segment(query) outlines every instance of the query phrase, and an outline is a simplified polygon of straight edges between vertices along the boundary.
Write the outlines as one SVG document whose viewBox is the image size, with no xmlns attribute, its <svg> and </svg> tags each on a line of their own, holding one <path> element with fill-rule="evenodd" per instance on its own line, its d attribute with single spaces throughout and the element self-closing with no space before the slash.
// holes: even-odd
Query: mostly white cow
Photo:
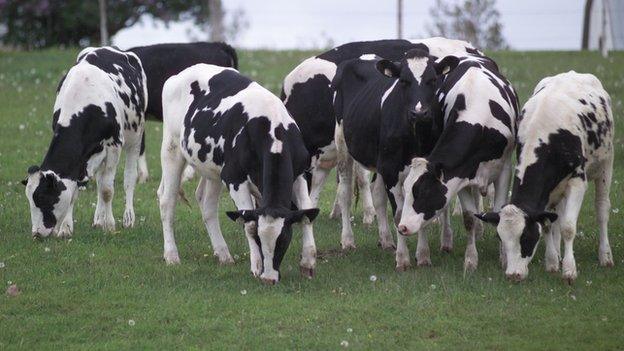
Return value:
<svg viewBox="0 0 624 351">
<path fill-rule="evenodd" d="M 260 85 L 241 75 L 233 69 L 203 64 L 197 64 L 168 79 L 163 90 L 164 133 L 161 151 L 162 180 L 158 191 L 164 239 L 164 257 L 167 263 L 180 263 L 173 231 L 174 211 L 182 173 L 186 164 L 192 164 L 202 178 L 197 188 L 196 195 L 215 254 L 221 263 L 229 263 L 233 261 L 220 230 L 218 215 L 218 204 L 221 188 L 224 183 L 238 210 L 226 213 L 231 219 L 243 222 L 250 249 L 251 273 L 269 284 L 279 281 L 279 267 L 290 242 L 292 224 L 301 222 L 303 226 L 303 250 L 300 265 L 302 273 L 310 278 L 314 274 L 316 251 L 311 222 L 319 212 L 312 207 L 304 174 L 311 161 L 299 129 L 280 100 Z"/>
<path fill-rule="evenodd" d="M 146 80 L 140 61 L 135 54 L 123 52 L 111 47 L 84 49 L 78 56 L 77 61 L 60 83 L 54 107 L 52 141 L 41 165 L 29 167 L 27 178 L 24 182 L 30 206 L 33 237 L 46 237 L 52 234 L 61 237 L 71 236 L 73 229 L 73 207 L 78 195 L 78 186 L 95 176 L 97 182 L 98 196 L 93 225 L 111 232 L 116 227 L 112 209 L 115 175 L 122 147 L 126 153 L 126 160 L 124 176 L 125 206 L 123 221 L 124 227 L 132 227 L 135 221 L 133 198 L 137 177 L 137 164 L 143 131 L 147 99 Z"/>
<path fill-rule="evenodd" d="M 385 40 L 348 43 L 311 58 L 305 60 L 288 74 L 284 80 L 281 98 L 300 128 L 307 148 L 312 156 L 310 190 L 313 203 L 316 205 L 327 176 L 337 163 L 337 154 L 334 139 L 336 120 L 333 105 L 334 92 L 330 85 L 336 73 L 337 67 L 341 62 L 358 58 L 364 55 L 376 55 L 391 60 L 400 61 L 409 49 L 426 48 L 430 55 L 441 57 L 457 52 L 468 52 L 479 53 L 471 44 L 463 41 L 435 37 L 419 40 Z M 354 170 L 358 177 L 364 212 L 364 223 L 372 223 L 375 211 L 368 181 L 368 172 L 364 172 L 357 166 Z M 355 247 L 351 226 L 346 224 L 343 217 L 343 225 L 341 237 L 341 244 L 344 249 Z M 380 245 L 385 249 L 394 248 L 394 243 L 380 232 Z M 447 225 L 444 230 L 448 233 L 452 231 Z M 348 179 L 349 187 L 352 179 Z"/>
<path fill-rule="evenodd" d="M 511 155 L 515 142 L 517 111 L 517 97 L 511 85 L 500 73 L 494 61 L 482 55 L 469 55 L 460 58 L 459 64 L 446 75 L 436 95 L 437 102 L 430 113 L 434 124 L 440 126 L 441 133 L 434 148 L 427 157 L 414 159 L 404 183 L 404 205 L 398 228 L 400 233 L 405 236 L 419 233 L 418 252 L 429 252 L 423 229 L 448 207 L 451 200 L 458 194 L 462 205 L 464 225 L 468 233 L 464 264 L 465 272 L 477 269 L 478 257 L 475 240 L 476 232 L 476 222 L 473 215 L 477 213 L 478 196 L 475 188 L 484 196 L 490 183 L 495 183 L 494 210 L 500 209 L 506 203 L 511 175 Z M 408 263 L 408 252 L 397 253 L 397 258 L 402 257 Z"/>
<path fill-rule="evenodd" d="M 581 74 L 571 71 L 541 80 L 522 110 L 519 126 L 517 152 L 518 156 L 511 202 L 500 211 L 483 214 L 478 218 L 497 226 L 497 231 L 506 255 L 506 276 L 514 280 L 524 280 L 528 274 L 528 265 L 535 253 L 540 236 L 545 231 L 546 252 L 545 261 L 546 270 L 550 272 L 559 271 L 561 237 L 563 237 L 565 251 L 562 262 L 562 277 L 572 283 L 577 277 L 577 272 L 573 250 L 577 221 L 588 183 L 593 181 L 595 185 L 595 207 L 600 234 L 599 261 L 601 266 L 614 266 L 608 238 L 608 223 L 610 207 L 609 196 L 612 176 L 613 158 L 613 118 L 610 105 L 610 97 L 596 77 L 590 74 Z M 546 228 L 548 223 L 552 223 L 549 232 Z"/>
<path fill-rule="evenodd" d="M 227 67 L 238 68 L 238 59 L 236 51 L 230 45 L 219 42 L 196 42 L 192 43 L 169 43 L 135 47 L 128 50 L 138 56 L 142 63 L 147 80 L 148 99 L 146 110 L 146 117 L 150 120 L 162 121 L 163 117 L 161 97 L 164 83 L 170 77 L 195 64 L 204 63 Z M 147 180 L 149 174 L 145 157 L 145 135 L 142 136 L 141 155 L 139 161 L 139 181 L 143 182 Z M 188 176 L 193 176 L 191 168 Z"/>
</svg>

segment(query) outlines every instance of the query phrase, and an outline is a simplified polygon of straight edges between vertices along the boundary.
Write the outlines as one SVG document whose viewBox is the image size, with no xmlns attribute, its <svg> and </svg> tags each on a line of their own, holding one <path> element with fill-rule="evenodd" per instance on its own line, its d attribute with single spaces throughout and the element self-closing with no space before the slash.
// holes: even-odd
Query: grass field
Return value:
<svg viewBox="0 0 624 351">
<path fill-rule="evenodd" d="M 176 236 L 182 264 L 171 268 L 162 262 L 162 234 L 156 195 L 159 178 L 160 123 L 148 122 L 148 157 L 151 181 L 138 187 L 135 203 L 137 226 L 123 231 L 119 222 L 123 212 L 121 174 L 118 175 L 114 209 L 119 231 L 107 235 L 90 227 L 96 198 L 93 186 L 81 193 L 75 211 L 75 232 L 72 240 L 31 240 L 29 208 L 20 182 L 30 165 L 40 163 L 50 140 L 52 107 L 57 82 L 73 61 L 78 50 L 53 51 L 0 53 L 0 263 L 0 286 L 16 283 L 23 291 L 17 298 L 0 294 L 0 349 L 259 349 L 338 349 L 346 347 L 354 349 L 622 349 L 624 345 L 624 210 L 624 150 L 621 131 L 616 132 L 616 155 L 610 228 L 615 267 L 611 269 L 597 267 L 597 228 L 593 208 L 593 190 L 587 195 L 579 226 L 580 236 L 574 244 L 580 279 L 571 287 L 557 276 L 543 272 L 543 243 L 530 267 L 530 278 L 519 285 L 508 282 L 498 264 L 498 242 L 491 227 L 478 245 L 480 262 L 477 272 L 463 276 L 464 233 L 458 217 L 452 221 L 456 236 L 455 252 L 447 254 L 438 253 L 438 227 L 431 228 L 432 268 L 413 268 L 402 274 L 394 272 L 394 255 L 376 248 L 377 229 L 362 227 L 360 208 L 355 213 L 356 251 L 344 255 L 339 250 L 340 222 L 328 218 L 335 189 L 333 182 L 325 189 L 320 206 L 322 210 L 314 228 L 319 255 L 317 275 L 312 281 L 300 277 L 298 270 L 300 239 L 298 229 L 282 267 L 282 282 L 272 287 L 262 285 L 249 274 L 248 249 L 242 228 L 228 219 L 223 213 L 234 206 L 224 193 L 221 209 L 221 227 L 237 264 L 223 268 L 215 262 L 197 204 L 177 206 Z M 562 52 L 504 52 L 491 54 L 520 94 L 522 104 L 540 78 L 571 69 L 597 74 L 612 97 L 617 130 L 624 121 L 624 53 L 616 53 L 606 60 L 594 53 Z M 244 51 L 240 53 L 241 71 L 278 94 L 283 76 L 311 52 Z M 195 184 L 186 184 L 186 194 L 193 194 Z M 410 249 L 415 252 L 416 241 L 410 240 Z"/>
</svg>

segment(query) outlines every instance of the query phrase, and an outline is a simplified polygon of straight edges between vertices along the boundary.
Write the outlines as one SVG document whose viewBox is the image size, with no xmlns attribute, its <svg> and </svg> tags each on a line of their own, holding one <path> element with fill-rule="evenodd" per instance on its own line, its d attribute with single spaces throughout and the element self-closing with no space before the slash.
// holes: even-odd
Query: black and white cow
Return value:
<svg viewBox="0 0 624 351">
<path fill-rule="evenodd" d="M 163 121 L 161 92 L 165 81 L 170 77 L 193 65 L 200 63 L 212 64 L 225 67 L 232 67 L 238 70 L 238 58 L 235 49 L 226 43 L 216 42 L 196 42 L 192 43 L 170 43 L 136 47 L 128 49 L 140 58 L 147 80 L 148 101 L 146 111 L 147 120 Z M 145 157 L 145 136 L 143 136 L 141 147 L 141 156 L 139 160 L 139 181 L 143 182 L 147 180 L 149 174 Z"/>
<path fill-rule="evenodd" d="M 402 184 L 412 159 L 429 153 L 440 133 L 429 114 L 430 106 L 434 99 L 438 82 L 445 73 L 453 69 L 459 61 L 456 56 L 448 56 L 436 64 L 434 57 L 429 56 L 427 49 L 423 44 L 422 49 L 410 49 L 399 63 L 376 57 L 365 56 L 339 64 L 332 86 L 335 91 L 334 110 L 337 116 L 336 139 L 339 172 L 341 179 L 338 192 L 341 209 L 349 209 L 351 196 L 347 180 L 351 177 L 352 160 L 377 173 L 373 190 L 374 204 L 377 214 L 381 243 L 393 242 L 386 214 L 386 202 L 389 197 L 395 218 L 400 218 L 403 195 Z M 407 251 L 405 238 L 400 236 L 397 247 L 397 270 L 405 270 L 409 265 L 409 257 L 401 257 Z M 418 265 L 430 265 L 429 253 L 416 252 Z M 343 226 L 350 225 L 347 211 L 343 211 Z M 443 238 L 443 245 L 449 245 L 450 236 Z"/>
<path fill-rule="evenodd" d="M 511 200 L 501 211 L 484 214 L 478 217 L 497 226 L 497 231 L 506 255 L 506 275 L 512 280 L 523 280 L 528 274 L 528 265 L 534 255 L 540 236 L 547 223 L 553 223 L 545 234 L 546 249 L 545 264 L 547 272 L 559 271 L 560 241 L 563 236 L 565 250 L 562 262 L 562 277 L 570 282 L 576 279 L 577 273 L 573 249 L 577 220 L 589 182 L 593 181 L 595 185 L 595 207 L 600 234 L 599 261 L 601 266 L 614 266 L 608 238 L 608 223 L 610 207 L 610 191 L 614 153 L 613 146 L 613 118 L 610 105 L 610 97 L 596 77 L 590 74 L 581 74 L 572 71 L 543 79 L 538 83 L 532 96 L 524 106 L 519 124 L 517 152 L 518 158 Z"/>
<path fill-rule="evenodd" d="M 137 164 L 143 131 L 147 101 L 146 80 L 140 61 L 136 55 L 123 52 L 111 47 L 84 49 L 78 56 L 77 61 L 60 83 L 54 107 L 52 141 L 41 165 L 30 167 L 25 182 L 27 195 L 30 205 L 33 237 L 46 237 L 52 234 L 61 237 L 70 236 L 73 231 L 72 209 L 78 194 L 77 187 L 94 175 L 97 181 L 98 198 L 93 225 L 109 231 L 114 230 L 115 224 L 112 208 L 114 178 L 122 148 L 127 152 L 124 176 L 125 206 L 123 221 L 124 228 L 134 226 L 133 194 L 137 179 Z"/>
<path fill-rule="evenodd" d="M 218 218 L 218 201 L 221 188 L 224 183 L 239 211 L 227 213 L 230 219 L 243 221 L 250 249 L 251 272 L 266 282 L 275 284 L 279 279 L 279 267 L 291 239 L 291 225 L 300 221 L 303 225 L 303 250 L 300 264 L 302 273 L 310 277 L 314 274 L 316 251 L 311 222 L 318 213 L 318 209 L 312 208 L 304 173 L 309 165 L 310 157 L 305 147 L 300 131 L 280 100 L 260 85 L 241 75 L 233 69 L 198 63 L 167 80 L 163 89 L 164 133 L 161 154 L 163 172 L 161 184 L 158 190 L 164 237 L 164 257 L 167 263 L 180 263 L 173 233 L 174 209 L 184 166 L 191 163 L 202 177 L 196 193 L 215 254 L 221 263 L 233 262 L 220 230 Z M 298 209 L 292 209 L 293 201 Z"/>
<path fill-rule="evenodd" d="M 511 176 L 511 155 L 515 142 L 516 123 L 518 107 L 517 97 L 511 85 L 500 73 L 495 62 L 485 56 L 469 55 L 461 58 L 458 66 L 446 75 L 436 95 L 437 102 L 430 113 L 442 128 L 441 134 L 434 148 L 426 158 L 415 158 L 412 162 L 408 175 L 404 183 L 404 204 L 398 230 L 403 236 L 419 232 L 439 214 L 446 210 L 451 200 L 458 194 L 462 206 L 464 225 L 468 232 L 468 241 L 465 255 L 464 268 L 468 271 L 476 269 L 478 261 L 475 239 L 476 231 L 476 221 L 473 215 L 477 213 L 478 193 L 473 189 L 478 189 L 482 195 L 486 195 L 489 184 L 494 183 L 495 189 L 494 209 L 499 209 L 506 203 Z"/>
<path fill-rule="evenodd" d="M 334 92 L 330 85 L 336 73 L 338 63 L 357 58 L 367 54 L 380 56 L 390 60 L 400 61 L 408 50 L 425 46 L 430 55 L 441 57 L 458 52 L 478 52 L 470 43 L 438 37 L 419 40 L 386 40 L 355 42 L 342 45 L 319 55 L 306 59 L 285 77 L 281 97 L 286 107 L 301 129 L 306 146 L 312 157 L 311 170 L 312 175 L 310 188 L 313 203 L 316 204 L 327 176 L 337 163 L 337 156 L 334 138 L 336 119 L 333 107 Z M 360 192 L 363 202 L 365 223 L 372 223 L 374 216 L 374 209 L 366 172 L 357 166 L 354 170 L 360 181 Z M 355 247 L 351 226 L 343 226 L 341 237 L 341 244 L 344 249 Z M 380 243 L 384 249 L 394 248 L 394 242 L 380 237 Z"/>
</svg>

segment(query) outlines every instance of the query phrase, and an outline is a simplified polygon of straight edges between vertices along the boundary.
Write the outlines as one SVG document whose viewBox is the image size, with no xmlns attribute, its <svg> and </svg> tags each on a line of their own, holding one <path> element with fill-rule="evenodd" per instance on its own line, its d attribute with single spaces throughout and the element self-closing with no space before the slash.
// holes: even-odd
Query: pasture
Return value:
<svg viewBox="0 0 624 351">
<path fill-rule="evenodd" d="M 220 267 L 212 256 L 212 249 L 193 194 L 197 180 L 184 185 L 191 207 L 181 203 L 177 207 L 176 236 L 182 265 L 166 267 L 162 259 L 162 233 L 156 193 L 160 178 L 159 154 L 162 131 L 160 123 L 148 122 L 147 140 L 150 181 L 137 187 L 135 198 L 136 228 L 121 229 L 123 206 L 121 172 L 117 176 L 114 209 L 118 231 L 106 234 L 91 227 L 96 197 L 93 184 L 80 194 L 74 215 L 75 231 L 72 240 L 31 240 L 28 205 L 21 182 L 29 165 L 40 163 L 50 140 L 53 102 L 58 81 L 73 62 L 79 49 L 0 53 L 0 285 L 4 289 L 13 282 L 22 290 L 18 297 L 0 296 L 0 349 L 173 349 L 382 349 L 619 349 L 624 343 L 624 197 L 624 118 L 624 53 L 614 53 L 607 59 L 588 52 L 499 52 L 491 54 L 518 92 L 522 105 L 540 78 L 572 69 L 597 75 L 611 96 L 616 127 L 616 156 L 609 232 L 616 266 L 610 269 L 598 267 L 597 229 L 593 207 L 593 186 L 586 197 L 579 223 L 580 235 L 574 244 L 580 278 L 570 287 L 557 276 L 543 271 L 544 244 L 540 244 L 527 280 L 517 285 L 506 280 L 498 262 L 498 241 L 491 226 L 479 243 L 479 267 L 475 273 L 463 275 L 465 237 L 459 216 L 453 218 L 455 249 L 450 255 L 439 252 L 438 225 L 429 228 L 433 267 L 417 269 L 413 258 L 417 240 L 409 240 L 413 267 L 405 273 L 394 272 L 394 254 L 377 249 L 377 225 L 367 228 L 361 224 L 361 210 L 358 206 L 354 217 L 357 251 L 344 253 L 339 250 L 340 222 L 328 218 L 336 188 L 332 176 L 320 202 L 321 213 L 314 225 L 318 254 L 316 277 L 310 281 L 299 275 L 300 237 L 295 229 L 292 243 L 282 265 L 282 279 L 277 286 L 264 286 L 249 273 L 248 250 L 242 227 L 226 218 L 224 210 L 234 208 L 229 196 L 224 192 L 220 211 L 223 234 L 237 263 Z M 239 51 L 240 70 L 278 95 L 284 75 L 313 52 Z"/>
</svg>

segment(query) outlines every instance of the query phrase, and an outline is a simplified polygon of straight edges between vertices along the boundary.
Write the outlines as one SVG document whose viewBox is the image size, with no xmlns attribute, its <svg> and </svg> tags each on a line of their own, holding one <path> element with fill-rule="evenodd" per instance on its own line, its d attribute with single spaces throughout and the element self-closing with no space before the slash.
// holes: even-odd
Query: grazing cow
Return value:
<svg viewBox="0 0 624 351">
<path fill-rule="evenodd" d="M 238 58 L 235 49 L 227 44 L 219 42 L 197 42 L 193 43 L 172 43 L 135 47 L 127 50 L 136 54 L 141 61 L 147 78 L 148 103 L 146 110 L 146 115 L 149 120 L 163 121 L 162 108 L 162 91 L 165 81 L 170 77 L 193 65 L 200 63 L 212 64 L 225 67 L 232 67 L 238 70 Z M 143 134 L 141 146 L 141 156 L 139 160 L 139 181 L 143 182 L 147 180 L 149 174 L 145 157 L 145 138 Z"/>
<path fill-rule="evenodd" d="M 123 52 L 111 47 L 84 49 L 78 56 L 77 61 L 60 83 L 54 107 L 53 122 L 53 138 L 41 166 L 30 166 L 25 182 L 27 195 L 30 205 L 33 237 L 46 237 L 52 234 L 61 237 L 70 236 L 73 231 L 73 206 L 78 195 L 77 187 L 92 177 L 97 177 L 98 198 L 93 225 L 111 231 L 116 227 L 112 210 L 113 184 L 121 149 L 126 150 L 126 161 L 124 174 L 125 206 L 123 221 L 124 227 L 132 227 L 134 223 L 133 194 L 137 179 L 137 164 L 144 124 L 147 99 L 146 80 L 140 61 L 135 54 Z"/>
<path fill-rule="evenodd" d="M 317 203 L 323 185 L 329 172 L 336 166 L 337 158 L 336 147 L 334 142 L 336 119 L 333 108 L 334 93 L 330 85 L 336 73 L 337 65 L 344 61 L 358 58 L 363 55 L 370 54 L 396 61 L 400 61 L 408 50 L 417 48 L 426 49 L 430 55 L 441 57 L 458 52 L 478 52 L 471 44 L 464 41 L 436 37 L 419 40 L 387 40 L 356 42 L 345 44 L 304 61 L 289 73 L 284 80 L 281 97 L 286 107 L 301 129 L 306 146 L 312 157 L 310 191 L 313 203 Z M 368 179 L 368 173 L 357 166 L 354 170 L 359 181 L 364 210 L 364 223 L 372 223 L 374 212 Z M 344 249 L 355 247 L 350 225 L 342 227 L 341 244 Z M 394 249 L 394 242 L 380 237 L 380 244 L 385 249 Z M 448 225 L 445 230 L 450 233 L 451 229 Z"/>
<path fill-rule="evenodd" d="M 180 263 L 173 233 L 174 208 L 184 166 L 191 163 L 202 177 L 196 195 L 215 254 L 221 263 L 233 262 L 220 230 L 218 218 L 218 201 L 223 182 L 239 211 L 226 213 L 231 219 L 243 222 L 250 249 L 251 273 L 269 284 L 279 281 L 279 267 L 291 239 L 291 225 L 300 221 L 303 225 L 303 250 L 300 264 L 302 273 L 310 277 L 314 274 L 316 251 L 311 222 L 318 213 L 318 209 L 312 208 L 304 173 L 309 165 L 310 157 L 305 147 L 300 131 L 280 100 L 260 85 L 241 75 L 233 69 L 198 63 L 167 80 L 163 90 L 164 132 L 161 152 L 162 180 L 158 191 L 164 238 L 164 257 L 167 263 Z M 293 201 L 297 209 L 291 208 Z"/>
<path fill-rule="evenodd" d="M 562 277 L 570 282 L 576 279 L 577 273 L 573 249 L 577 221 L 589 180 L 595 183 L 595 207 L 600 234 L 599 261 L 601 266 L 613 266 L 613 260 L 608 238 L 608 223 L 610 207 L 609 193 L 611 184 L 614 153 L 613 146 L 613 120 L 609 96 L 595 76 L 571 71 L 541 80 L 522 110 L 519 124 L 517 152 L 518 157 L 511 200 L 501 211 L 482 214 L 479 218 L 497 226 L 497 231 L 506 255 L 506 276 L 514 280 L 523 280 L 528 274 L 528 265 L 534 254 L 541 234 L 547 223 L 552 223 L 545 236 L 546 248 L 545 264 L 547 272 L 559 271 L 560 240 L 563 236 L 565 250 L 562 265 Z"/>
<path fill-rule="evenodd" d="M 500 74 L 494 61 L 484 56 L 470 55 L 461 58 L 458 66 L 446 75 L 436 95 L 436 102 L 430 112 L 435 124 L 442 126 L 440 136 L 434 148 L 426 158 L 415 158 L 412 162 L 408 175 L 404 183 L 404 204 L 398 230 L 404 236 L 419 232 L 419 246 L 421 246 L 422 229 L 448 207 L 450 200 L 458 194 L 462 205 L 464 223 L 468 236 L 464 265 L 465 271 L 476 270 L 478 259 L 475 240 L 477 222 L 473 215 L 477 212 L 478 192 L 486 196 L 489 184 L 494 183 L 495 187 L 494 209 L 500 209 L 506 201 L 511 177 L 511 154 L 515 141 L 517 110 L 517 97 L 510 83 Z"/>
</svg>

